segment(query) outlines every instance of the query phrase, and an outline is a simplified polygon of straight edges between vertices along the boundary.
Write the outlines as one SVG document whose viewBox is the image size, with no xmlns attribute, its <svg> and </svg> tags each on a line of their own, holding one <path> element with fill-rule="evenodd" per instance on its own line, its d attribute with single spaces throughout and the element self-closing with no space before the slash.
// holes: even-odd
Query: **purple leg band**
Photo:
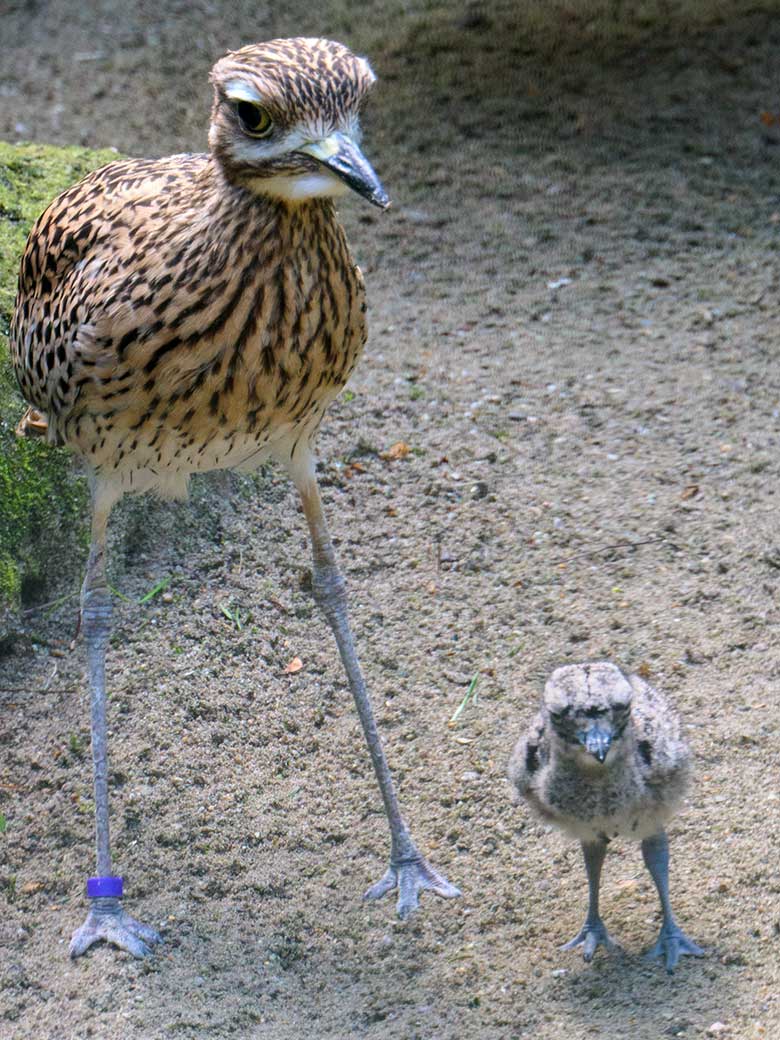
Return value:
<svg viewBox="0 0 780 1040">
<path fill-rule="evenodd" d="M 123 877 L 92 877 L 87 880 L 86 891 L 88 897 L 93 898 L 112 897 L 121 898 L 123 894 Z"/>
</svg>

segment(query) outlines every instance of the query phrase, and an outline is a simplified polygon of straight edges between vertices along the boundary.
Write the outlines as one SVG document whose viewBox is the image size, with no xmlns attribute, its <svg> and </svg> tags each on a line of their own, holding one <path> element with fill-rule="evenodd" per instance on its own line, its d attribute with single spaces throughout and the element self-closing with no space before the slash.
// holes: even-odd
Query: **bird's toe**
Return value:
<svg viewBox="0 0 780 1040">
<path fill-rule="evenodd" d="M 392 862 L 382 879 L 368 889 L 363 898 L 369 900 L 375 900 L 398 888 L 397 915 L 404 920 L 418 907 L 420 894 L 424 891 L 431 891 L 444 898 L 454 898 L 460 896 L 460 890 L 450 882 L 421 856 Z"/>
<path fill-rule="evenodd" d="M 620 949 L 620 945 L 613 939 L 600 919 L 592 923 L 586 923 L 575 937 L 560 947 L 563 952 L 583 946 L 583 959 L 589 963 L 600 945 L 609 951 L 615 951 Z"/>
<path fill-rule="evenodd" d="M 154 946 L 162 942 L 161 936 L 152 928 L 136 920 L 124 911 L 118 899 L 99 900 L 101 905 L 92 905 L 86 920 L 74 933 L 69 949 L 70 958 L 75 958 L 82 955 L 95 943 L 104 941 L 126 951 L 136 958 L 143 958 L 152 954 Z"/>
<path fill-rule="evenodd" d="M 370 901 L 378 900 L 388 893 L 396 888 L 397 882 L 396 871 L 391 867 L 386 872 L 380 880 L 370 887 L 364 894 L 364 899 Z"/>
<path fill-rule="evenodd" d="M 657 941 L 645 956 L 647 960 L 651 960 L 663 957 L 667 974 L 673 974 L 680 957 L 686 955 L 701 957 L 706 955 L 704 950 L 686 936 L 678 926 L 669 927 L 665 925 L 662 928 Z"/>
<path fill-rule="evenodd" d="M 589 963 L 592 959 L 599 944 L 599 937 L 593 931 L 589 931 L 585 939 L 583 947 L 583 959 Z"/>
</svg>

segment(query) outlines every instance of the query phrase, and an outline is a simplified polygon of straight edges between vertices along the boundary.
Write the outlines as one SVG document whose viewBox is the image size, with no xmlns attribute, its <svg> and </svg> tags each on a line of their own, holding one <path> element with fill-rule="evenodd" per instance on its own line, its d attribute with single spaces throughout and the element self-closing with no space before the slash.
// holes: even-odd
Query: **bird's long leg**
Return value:
<svg viewBox="0 0 780 1040">
<path fill-rule="evenodd" d="M 669 847 L 666 832 L 662 832 L 644 839 L 641 844 L 644 862 L 653 880 L 659 896 L 663 917 L 661 930 L 658 939 L 646 956 L 650 959 L 663 956 L 668 974 L 672 973 L 681 955 L 705 956 L 704 951 L 684 934 L 677 924 L 672 913 L 669 895 Z"/>
<path fill-rule="evenodd" d="M 105 575 L 105 547 L 107 520 L 115 497 L 97 485 L 93 495 L 92 541 L 81 597 L 81 627 L 86 641 L 91 705 L 91 728 L 95 802 L 97 877 L 89 879 L 87 889 L 90 900 L 90 909 L 85 923 L 74 933 L 70 946 L 70 956 L 74 958 L 82 954 L 97 941 L 105 940 L 139 957 L 147 956 L 152 945 L 161 941 L 158 934 L 126 913 L 121 905 L 122 879 L 112 875 L 109 828 L 107 740 L 105 674 L 105 654 L 110 632 L 112 605 Z"/>
<path fill-rule="evenodd" d="M 589 890 L 589 901 L 586 919 L 581 931 L 571 940 L 562 946 L 561 950 L 570 950 L 582 945 L 584 961 L 590 962 L 598 946 L 602 945 L 608 949 L 620 948 L 609 934 L 601 919 L 599 912 L 599 898 L 601 873 L 608 843 L 605 839 L 592 842 L 582 842 L 581 846 L 587 873 Z"/>
<path fill-rule="evenodd" d="M 358 712 L 383 800 L 391 834 L 390 866 L 382 878 L 365 893 L 365 899 L 376 899 L 398 888 L 397 912 L 402 919 L 417 908 L 420 891 L 430 890 L 443 897 L 460 896 L 460 891 L 428 864 L 415 845 L 401 813 L 356 652 L 348 619 L 345 584 L 338 568 L 332 544 L 324 517 L 318 488 L 312 465 L 305 465 L 302 470 L 289 466 L 300 494 L 311 537 L 313 558 L 313 593 L 334 633 Z"/>
</svg>

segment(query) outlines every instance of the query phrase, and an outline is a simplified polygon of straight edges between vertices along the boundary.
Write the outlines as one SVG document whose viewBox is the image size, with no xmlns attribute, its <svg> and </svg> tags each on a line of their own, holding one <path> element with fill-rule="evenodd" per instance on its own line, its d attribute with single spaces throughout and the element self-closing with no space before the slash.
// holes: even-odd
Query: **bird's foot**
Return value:
<svg viewBox="0 0 780 1040">
<path fill-rule="evenodd" d="M 418 906 L 420 893 L 429 890 L 444 898 L 454 898 L 460 896 L 461 892 L 429 864 L 420 854 L 393 861 L 381 880 L 369 888 L 364 895 L 365 900 L 376 900 L 398 888 L 397 913 L 400 919 L 406 919 Z"/>
<path fill-rule="evenodd" d="M 667 974 L 673 974 L 680 956 L 689 955 L 698 957 L 705 956 L 705 951 L 685 935 L 676 923 L 663 923 L 658 939 L 652 948 L 646 953 L 645 958 L 651 960 L 660 957 L 664 958 Z"/>
<path fill-rule="evenodd" d="M 86 922 L 73 935 L 69 949 L 70 957 L 75 958 L 81 955 L 96 942 L 103 940 L 125 950 L 137 958 L 147 957 L 152 951 L 151 947 L 163 941 L 161 936 L 152 928 L 136 920 L 123 910 L 119 898 L 93 898 Z"/>
<path fill-rule="evenodd" d="M 571 950 L 583 945 L 583 959 L 587 962 L 591 961 L 598 946 L 602 945 L 609 951 L 616 951 L 622 947 L 611 937 L 600 918 L 596 921 L 591 923 L 586 921 L 579 933 L 571 940 L 560 947 L 561 950 Z"/>
</svg>

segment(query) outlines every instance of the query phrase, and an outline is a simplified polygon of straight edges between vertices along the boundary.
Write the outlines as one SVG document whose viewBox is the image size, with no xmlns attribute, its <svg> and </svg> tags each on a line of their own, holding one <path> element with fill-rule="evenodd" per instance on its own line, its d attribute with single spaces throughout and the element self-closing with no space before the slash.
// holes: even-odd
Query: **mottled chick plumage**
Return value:
<svg viewBox="0 0 780 1040">
<path fill-rule="evenodd" d="M 626 675 L 610 662 L 563 666 L 555 671 L 546 684 L 539 713 L 516 745 L 509 764 L 509 776 L 517 800 L 523 797 L 540 817 L 581 841 L 590 883 L 590 905 L 585 927 L 566 948 L 583 945 L 586 960 L 590 960 L 598 945 L 615 946 L 598 915 L 598 890 L 601 867 L 608 842 L 619 837 L 641 841 L 645 861 L 656 883 L 665 917 L 661 935 L 651 954 L 665 956 L 668 970 L 672 970 L 681 953 L 702 953 L 677 928 L 668 905 L 668 847 L 664 827 L 680 804 L 690 781 L 691 763 L 689 748 L 681 736 L 679 719 L 665 697 L 637 675 Z"/>
<path fill-rule="evenodd" d="M 519 795 L 525 798 L 540 816 L 580 840 L 623 837 L 638 840 L 661 829 L 680 804 L 690 778 L 690 751 L 680 735 L 678 717 L 662 694 L 636 675 L 626 676 L 613 664 L 601 662 L 587 665 L 568 665 L 556 670 L 546 684 L 541 709 L 526 734 L 519 741 L 510 761 L 509 775 Z M 586 747 L 587 734 L 601 725 L 612 734 L 603 765 Z"/>
</svg>

